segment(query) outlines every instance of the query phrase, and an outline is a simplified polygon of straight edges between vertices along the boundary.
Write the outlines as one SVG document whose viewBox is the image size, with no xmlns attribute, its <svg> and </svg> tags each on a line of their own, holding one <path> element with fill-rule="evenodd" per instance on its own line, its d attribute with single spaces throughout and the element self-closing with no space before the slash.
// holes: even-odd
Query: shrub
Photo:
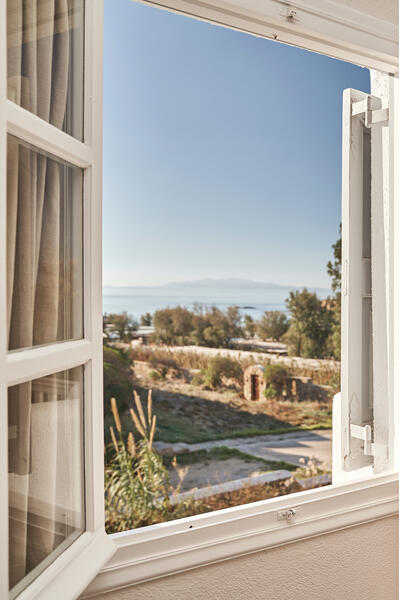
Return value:
<svg viewBox="0 0 400 600">
<path fill-rule="evenodd" d="M 116 532 L 177 518 L 198 512 L 197 504 L 192 498 L 172 504 L 169 493 L 180 491 L 171 487 L 168 472 L 161 458 L 153 448 L 153 442 L 156 426 L 156 416 L 152 414 L 152 397 L 150 389 L 148 395 L 146 415 L 139 395 L 134 393 L 136 409 L 129 409 L 132 421 L 141 438 L 136 441 L 131 430 L 125 440 L 122 433 L 120 418 L 115 398 L 111 398 L 111 407 L 117 432 L 118 440 L 111 425 L 110 430 L 112 442 L 110 446 L 113 456 L 105 468 L 105 501 L 106 531 Z"/>
<path fill-rule="evenodd" d="M 128 354 L 122 350 L 117 349 L 104 345 L 103 348 L 103 370 L 104 398 L 105 402 L 109 402 L 111 397 L 115 396 L 119 397 L 124 407 L 128 406 L 133 390 L 133 378 L 132 363 Z"/>
<path fill-rule="evenodd" d="M 277 392 L 276 388 L 272 385 L 270 385 L 266 387 L 264 391 L 264 396 L 268 399 L 274 398 L 278 395 Z"/>
<path fill-rule="evenodd" d="M 149 358 L 148 361 L 155 371 L 157 371 L 159 375 L 159 379 L 165 379 L 168 374 L 172 374 L 173 376 L 177 377 L 181 375 L 181 369 L 178 364 L 176 360 L 170 355 L 164 355 L 157 353 L 152 353 Z"/>
<path fill-rule="evenodd" d="M 204 373 L 202 372 L 198 372 L 193 375 L 191 382 L 193 385 L 200 386 L 204 384 Z"/>
<path fill-rule="evenodd" d="M 239 362 L 229 357 L 218 355 L 210 359 L 207 368 L 204 373 L 205 383 L 213 388 L 221 386 L 223 377 L 233 379 L 241 386 L 243 382 L 243 371 Z"/>
<path fill-rule="evenodd" d="M 151 380 L 152 379 L 154 381 L 159 381 L 162 377 L 159 372 L 153 369 L 148 373 L 148 374 Z"/>
<path fill-rule="evenodd" d="M 270 364 L 265 366 L 264 373 L 264 378 L 267 386 L 265 392 L 266 397 L 281 396 L 285 385 L 288 374 L 287 368 L 281 365 L 277 364 Z"/>
</svg>

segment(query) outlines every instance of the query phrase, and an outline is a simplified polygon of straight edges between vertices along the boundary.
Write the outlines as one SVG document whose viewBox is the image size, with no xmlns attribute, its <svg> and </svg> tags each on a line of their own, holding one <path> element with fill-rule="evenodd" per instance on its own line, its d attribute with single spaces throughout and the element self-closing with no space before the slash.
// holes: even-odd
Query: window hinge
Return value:
<svg viewBox="0 0 400 600">
<path fill-rule="evenodd" d="M 373 104 L 374 105 L 377 99 L 370 95 L 368 95 L 364 100 L 353 103 L 352 108 L 352 116 L 358 116 L 363 117 L 363 122 L 366 128 L 371 128 L 375 124 L 379 124 L 384 125 L 388 123 L 389 119 L 389 108 L 374 108 Z"/>
<path fill-rule="evenodd" d="M 372 430 L 371 425 L 362 426 L 351 424 L 350 427 L 350 431 L 351 437 L 363 440 L 364 442 L 364 454 L 368 456 L 380 457 L 383 458 L 388 459 L 389 451 L 389 447 L 383 444 L 379 444 L 372 442 Z"/>
</svg>

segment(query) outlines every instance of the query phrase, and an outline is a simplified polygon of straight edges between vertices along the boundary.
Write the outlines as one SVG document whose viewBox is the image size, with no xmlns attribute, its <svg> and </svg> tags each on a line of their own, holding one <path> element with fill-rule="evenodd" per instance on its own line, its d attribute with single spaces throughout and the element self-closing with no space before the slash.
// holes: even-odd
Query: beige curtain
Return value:
<svg viewBox="0 0 400 600">
<path fill-rule="evenodd" d="M 9 348 L 13 350 L 57 341 L 62 335 L 59 324 L 61 274 L 60 269 L 60 216 L 62 195 L 61 184 L 63 165 L 18 142 L 15 138 L 8 137 L 7 199 L 7 301 Z M 55 548 L 54 512 L 47 511 L 47 522 L 38 523 L 37 508 L 31 506 L 38 486 L 46 490 L 49 506 L 55 508 L 57 453 L 57 400 L 58 396 L 57 381 L 55 377 L 47 379 L 46 394 L 35 393 L 35 383 L 27 383 L 9 389 L 9 425 L 13 435 L 10 440 L 9 471 L 16 475 L 10 510 L 10 583 L 11 587 L 38 564 Z M 8 92 L 9 98 L 57 127 L 62 128 L 66 112 L 69 64 L 69 47 L 71 0 L 8 0 Z M 47 408 L 47 459 L 44 465 L 32 465 L 32 404 L 41 401 L 51 403 Z"/>
</svg>

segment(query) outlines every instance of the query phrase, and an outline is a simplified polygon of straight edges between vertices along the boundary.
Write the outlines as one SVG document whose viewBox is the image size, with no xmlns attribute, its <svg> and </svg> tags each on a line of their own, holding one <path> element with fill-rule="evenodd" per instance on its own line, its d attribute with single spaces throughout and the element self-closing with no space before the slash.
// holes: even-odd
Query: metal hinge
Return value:
<svg viewBox="0 0 400 600">
<path fill-rule="evenodd" d="M 379 444 L 372 442 L 372 430 L 371 425 L 362 426 L 351 424 L 350 427 L 350 433 L 351 437 L 363 440 L 364 442 L 364 454 L 368 456 L 380 457 L 383 458 L 388 459 L 389 451 L 389 447 L 383 444 Z"/>
<path fill-rule="evenodd" d="M 389 108 L 373 108 L 378 99 L 370 95 L 368 95 L 365 99 L 357 102 L 354 102 L 352 106 L 352 116 L 363 116 L 363 123 L 366 128 L 371 128 L 375 124 L 379 124 L 384 125 L 388 123 L 389 119 Z"/>
</svg>

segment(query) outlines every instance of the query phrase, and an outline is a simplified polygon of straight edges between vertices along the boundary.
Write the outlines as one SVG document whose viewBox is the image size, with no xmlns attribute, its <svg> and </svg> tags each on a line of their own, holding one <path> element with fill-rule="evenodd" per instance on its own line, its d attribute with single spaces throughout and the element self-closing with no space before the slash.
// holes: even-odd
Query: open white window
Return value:
<svg viewBox="0 0 400 600">
<path fill-rule="evenodd" d="M 394 200 L 394 165 L 395 81 L 387 75 L 381 76 L 388 91 L 380 97 L 349 90 L 344 95 L 343 158 L 343 349 L 342 393 L 334 431 L 334 468 L 339 485 L 173 522 L 109 537 L 104 530 L 102 367 L 101 188 L 102 124 L 101 89 L 102 55 L 102 0 L 35 0 L 29 3 L 0 0 L 0 324 L 0 585 L 0 598 L 77 598 L 119 547 L 116 554 L 87 591 L 91 594 L 271 546 L 396 512 L 396 482 L 389 472 L 395 468 L 393 403 L 395 384 L 395 303 Z M 302 11 L 275 0 L 240 2 L 198 3 L 192 0 L 166 0 L 155 4 L 203 19 L 346 59 L 390 73 L 397 72 L 397 42 L 394 35 L 373 20 L 360 24 L 350 9 L 341 21 L 334 18 L 331 1 L 320 11 L 314 2 L 298 1 Z M 383 475 L 357 483 L 346 483 L 348 472 L 353 480 L 376 474 Z M 362 33 L 355 39 L 355 23 Z"/>
<path fill-rule="evenodd" d="M 1 218 L 0 251 L 1 393 L 1 536 L 0 597 L 76 598 L 113 552 L 113 542 L 104 533 L 102 410 L 101 402 L 96 402 L 102 391 L 95 374 L 101 369 L 101 312 L 100 255 L 96 250 L 101 232 L 101 130 L 101 108 L 96 91 L 100 84 L 102 7 L 100 2 L 38 0 L 28 4 L 8 0 L 0 3 L 1 75 L 0 92 Z"/>
<path fill-rule="evenodd" d="M 343 101 L 342 236 L 342 352 L 341 397 L 334 400 L 340 404 L 334 425 L 334 481 L 386 471 L 393 467 L 393 388 L 391 362 L 393 355 L 393 338 L 391 331 L 393 324 L 393 252 L 389 234 L 393 219 L 393 179 L 388 151 L 390 147 L 390 133 L 393 128 L 394 95 L 394 80 L 379 73 L 375 75 L 385 82 L 385 99 L 350 89 L 345 91 Z"/>
</svg>

